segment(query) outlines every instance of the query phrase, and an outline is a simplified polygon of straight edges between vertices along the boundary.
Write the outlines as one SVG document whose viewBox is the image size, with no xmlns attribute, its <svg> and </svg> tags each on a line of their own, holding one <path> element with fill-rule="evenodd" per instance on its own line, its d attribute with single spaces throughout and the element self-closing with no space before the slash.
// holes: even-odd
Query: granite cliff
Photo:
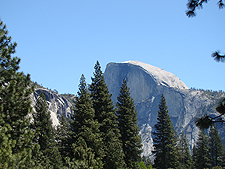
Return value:
<svg viewBox="0 0 225 169">
<path fill-rule="evenodd" d="M 130 92 L 131 96 L 134 100 L 138 114 L 138 124 L 140 128 L 140 133 L 142 137 L 143 145 L 143 155 L 147 156 L 151 155 L 151 151 L 153 146 L 152 132 L 157 121 L 157 116 L 158 106 L 162 93 L 164 94 L 168 108 L 171 119 L 176 130 L 178 134 L 185 130 L 190 146 L 192 148 L 197 139 L 198 131 L 199 131 L 194 122 L 196 116 L 197 117 L 207 112 L 202 111 L 203 108 L 212 107 L 220 97 L 224 96 L 224 92 L 215 98 L 211 94 L 207 94 L 203 91 L 190 90 L 180 79 L 173 74 L 156 67 L 152 66 L 148 64 L 136 61 L 130 61 L 122 63 L 109 63 L 106 67 L 104 74 L 105 80 L 110 92 L 112 95 L 112 99 L 115 103 L 118 95 L 122 80 L 125 77 L 130 88 Z M 215 113 L 211 108 L 210 113 Z"/>
<path fill-rule="evenodd" d="M 70 115 L 72 112 L 71 108 L 72 104 L 72 99 L 73 101 L 74 97 L 73 95 L 70 99 L 63 97 L 63 96 L 56 93 L 50 90 L 43 88 L 36 88 L 34 93 L 33 93 L 31 97 L 32 105 L 34 107 L 36 100 L 40 93 L 43 93 L 47 102 L 49 109 L 49 110 L 51 114 L 51 118 L 54 126 L 56 126 L 59 124 L 59 120 L 61 117 L 61 115 L 65 115 L 66 117 L 70 117 Z"/>
</svg>

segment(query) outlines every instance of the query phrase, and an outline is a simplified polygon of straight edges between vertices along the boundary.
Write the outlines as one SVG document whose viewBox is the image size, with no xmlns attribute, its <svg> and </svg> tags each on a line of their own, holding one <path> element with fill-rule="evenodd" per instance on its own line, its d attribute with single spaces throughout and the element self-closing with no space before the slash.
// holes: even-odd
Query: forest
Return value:
<svg viewBox="0 0 225 169">
<path fill-rule="evenodd" d="M 160 169 L 173 168 L 194 168 L 198 169 L 207 168 L 220 168 L 225 167 L 224 160 L 225 160 L 224 147 L 216 126 L 212 125 L 208 131 L 202 129 L 199 133 L 198 140 L 192 152 L 191 152 L 184 132 L 179 137 L 174 129 L 167 110 L 166 101 L 162 93 L 161 101 L 160 101 L 157 121 L 153 135 L 154 147 L 153 156 L 149 157 L 141 157 L 142 150 L 141 137 L 139 133 L 137 114 L 133 100 L 130 95 L 129 89 L 125 78 L 123 80 L 117 100 L 114 106 L 102 73 L 100 63 L 97 61 L 94 67 L 94 71 L 91 84 L 87 84 L 84 75 L 81 75 L 76 101 L 74 101 L 73 114 L 69 117 L 61 116 L 60 125 L 53 127 L 51 117 L 44 94 L 41 93 L 37 99 L 33 110 L 31 104 L 30 95 L 34 92 L 35 88 L 29 76 L 19 71 L 20 58 L 13 57 L 17 44 L 12 42 L 5 25 L 1 21 L 0 26 L 0 108 L 1 112 L 0 117 L 0 168 L 25 168 L 84 169 L 117 169 L 121 168 L 139 169 L 156 168 Z"/>
</svg>

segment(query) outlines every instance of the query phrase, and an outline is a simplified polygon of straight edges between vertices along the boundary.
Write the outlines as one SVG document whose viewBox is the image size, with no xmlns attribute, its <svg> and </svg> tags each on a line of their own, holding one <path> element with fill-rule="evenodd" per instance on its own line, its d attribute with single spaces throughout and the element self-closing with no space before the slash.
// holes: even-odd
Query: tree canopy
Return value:
<svg viewBox="0 0 225 169">
<path fill-rule="evenodd" d="M 5 25 L 0 20 L 0 113 L 0 168 L 27 168 L 31 167 L 33 163 L 31 158 L 32 156 L 32 140 L 34 136 L 34 132 L 30 128 L 30 120 L 27 114 L 31 113 L 32 108 L 31 106 L 30 95 L 33 91 L 33 87 L 31 85 L 30 75 L 24 75 L 22 72 L 18 72 L 20 60 L 18 57 L 12 57 L 15 51 L 17 44 L 12 42 Z"/>
<path fill-rule="evenodd" d="M 132 168 L 134 169 L 139 168 L 139 164 L 137 163 L 141 160 L 141 156 L 142 149 L 141 151 L 142 146 L 141 141 L 141 136 L 137 134 L 139 134 L 139 127 L 137 124 L 137 112 L 135 108 L 133 99 L 130 96 L 129 88 L 127 85 L 126 79 L 124 78 L 117 99 L 118 100 L 116 104 L 117 108 L 117 112 L 119 124 L 119 129 L 121 134 L 122 148 L 125 155 L 125 161 L 128 168 Z"/>
<path fill-rule="evenodd" d="M 178 167 L 178 155 L 177 157 L 178 152 L 176 146 L 178 139 L 177 141 L 177 136 L 171 120 L 167 110 L 166 101 L 163 94 L 162 93 L 161 99 L 159 105 L 159 109 L 158 113 L 157 122 L 154 127 L 155 131 L 153 132 L 154 138 L 153 137 L 154 145 L 154 150 L 153 152 L 155 156 L 154 165 L 155 168 L 165 169 L 170 168 Z"/>
</svg>

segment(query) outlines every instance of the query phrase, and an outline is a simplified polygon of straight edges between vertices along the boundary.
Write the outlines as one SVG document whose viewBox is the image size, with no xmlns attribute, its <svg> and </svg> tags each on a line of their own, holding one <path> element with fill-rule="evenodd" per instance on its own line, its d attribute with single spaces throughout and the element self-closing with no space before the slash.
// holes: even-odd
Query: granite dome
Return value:
<svg viewBox="0 0 225 169">
<path fill-rule="evenodd" d="M 139 66 L 147 73 L 153 78 L 158 85 L 163 85 L 168 87 L 172 87 L 182 89 L 188 89 L 188 88 L 178 77 L 173 74 L 162 69 L 151 65 L 149 64 L 138 61 L 125 61 L 127 62 L 123 62 L 123 63 L 136 65 Z"/>
</svg>

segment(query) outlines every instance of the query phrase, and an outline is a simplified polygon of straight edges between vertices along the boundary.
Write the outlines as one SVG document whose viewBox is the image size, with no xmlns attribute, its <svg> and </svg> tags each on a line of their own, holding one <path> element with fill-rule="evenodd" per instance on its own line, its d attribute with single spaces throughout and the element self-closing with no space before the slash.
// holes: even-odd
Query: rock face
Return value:
<svg viewBox="0 0 225 169">
<path fill-rule="evenodd" d="M 69 117 L 72 112 L 71 109 L 72 104 L 65 98 L 61 96 L 60 95 L 43 88 L 36 88 L 34 93 L 31 97 L 32 105 L 34 107 L 36 100 L 40 93 L 43 93 L 45 96 L 49 109 L 49 110 L 51 114 L 51 118 L 54 126 L 57 126 L 59 123 L 59 119 L 60 119 L 62 114 L 63 114 L 67 117 Z"/>
<path fill-rule="evenodd" d="M 179 134 L 184 130 L 189 141 L 192 150 L 193 146 L 197 139 L 198 129 L 195 125 L 194 120 L 198 113 L 202 108 L 210 105 L 215 103 L 215 99 L 211 97 L 207 97 L 203 91 L 190 90 L 180 79 L 171 73 L 165 71 L 159 68 L 152 66 L 148 64 L 136 61 L 130 61 L 122 63 L 109 63 L 106 67 L 104 74 L 104 77 L 109 90 L 112 95 L 112 99 L 115 104 L 121 86 L 123 78 L 125 77 L 127 81 L 128 87 L 130 87 L 130 92 L 131 96 L 134 100 L 138 114 L 138 124 L 140 128 L 140 133 L 142 138 L 143 150 L 144 148 L 143 155 L 146 156 L 150 156 L 153 148 L 152 132 L 157 121 L 157 116 L 158 106 L 162 93 L 164 94 L 168 108 L 171 119 L 176 130 Z"/>
</svg>

